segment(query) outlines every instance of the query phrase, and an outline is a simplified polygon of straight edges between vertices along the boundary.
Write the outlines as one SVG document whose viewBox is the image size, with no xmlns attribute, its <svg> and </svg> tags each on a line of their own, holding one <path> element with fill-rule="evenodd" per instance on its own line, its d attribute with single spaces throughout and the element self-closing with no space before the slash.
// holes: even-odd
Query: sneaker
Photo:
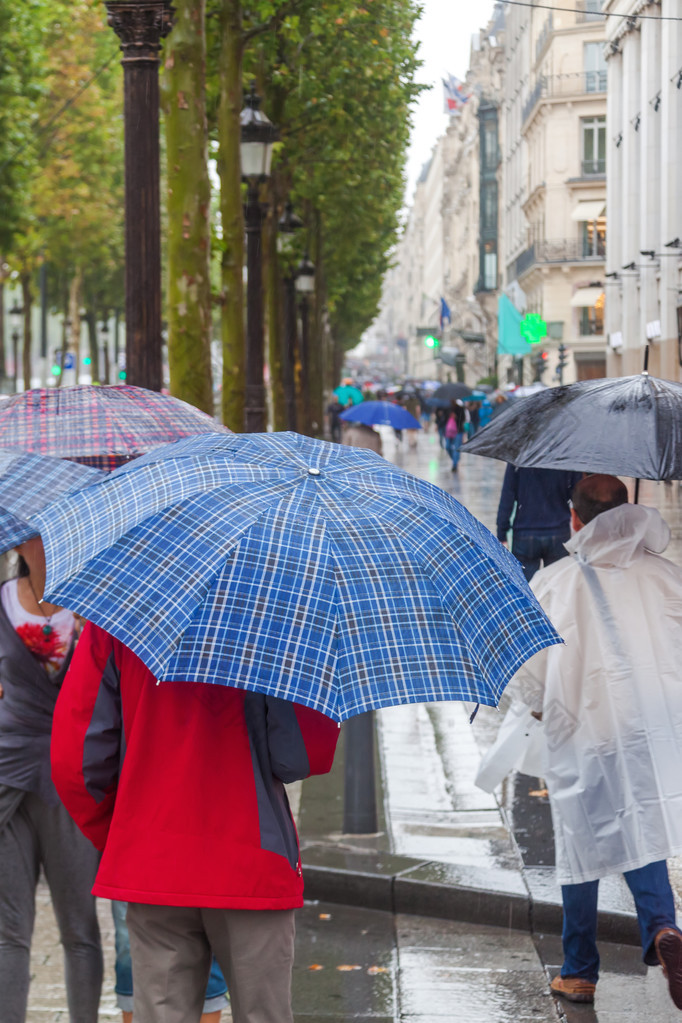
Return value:
<svg viewBox="0 0 682 1023">
<path fill-rule="evenodd" d="M 563 997 L 569 1001 L 579 1003 L 593 1003 L 596 987 L 596 983 L 588 981 L 582 978 L 574 977 L 565 977 L 557 976 L 551 981 L 550 988 L 553 994 Z"/>
<path fill-rule="evenodd" d="M 655 949 L 668 983 L 671 998 L 678 1009 L 682 1009 L 682 935 L 675 928 L 664 928 L 655 935 Z"/>
</svg>

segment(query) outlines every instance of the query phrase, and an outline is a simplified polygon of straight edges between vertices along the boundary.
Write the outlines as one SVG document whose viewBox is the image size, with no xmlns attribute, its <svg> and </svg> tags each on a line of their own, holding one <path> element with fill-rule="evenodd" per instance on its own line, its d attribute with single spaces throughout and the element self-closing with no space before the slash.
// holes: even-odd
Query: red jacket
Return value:
<svg viewBox="0 0 682 1023">
<path fill-rule="evenodd" d="M 52 735 L 52 772 L 57 791 L 76 824 L 103 854 L 93 893 L 110 899 L 164 905 L 251 909 L 287 909 L 302 905 L 303 886 L 296 833 L 283 783 L 330 771 L 339 732 L 338 724 L 314 710 L 275 698 L 218 685 L 184 682 L 157 682 L 135 654 L 92 623 L 85 626 L 56 704 Z"/>
</svg>

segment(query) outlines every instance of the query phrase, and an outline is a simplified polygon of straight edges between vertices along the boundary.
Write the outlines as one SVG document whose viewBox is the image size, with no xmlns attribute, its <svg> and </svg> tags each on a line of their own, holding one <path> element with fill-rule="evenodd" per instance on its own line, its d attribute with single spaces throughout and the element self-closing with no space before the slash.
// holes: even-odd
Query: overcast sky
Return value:
<svg viewBox="0 0 682 1023">
<path fill-rule="evenodd" d="M 463 80 L 469 64 L 471 35 L 486 25 L 492 13 L 495 0 L 422 0 L 423 14 L 416 26 L 416 35 L 420 43 L 419 53 L 423 66 L 418 74 L 418 81 L 434 86 L 423 94 L 415 109 L 414 124 L 406 171 L 407 175 L 406 204 L 411 205 L 414 188 L 422 166 L 426 162 L 437 139 L 447 128 L 448 118 L 443 112 L 443 93 L 441 80 L 448 72 Z"/>
</svg>

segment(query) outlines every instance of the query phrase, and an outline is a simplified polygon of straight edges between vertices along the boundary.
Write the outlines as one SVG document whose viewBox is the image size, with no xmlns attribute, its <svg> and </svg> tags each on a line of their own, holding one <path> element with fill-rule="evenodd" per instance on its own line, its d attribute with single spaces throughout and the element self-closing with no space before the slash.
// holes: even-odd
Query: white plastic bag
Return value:
<svg viewBox="0 0 682 1023">
<path fill-rule="evenodd" d="M 540 777 L 545 774 L 546 748 L 542 723 L 532 716 L 530 709 L 525 705 L 517 701 L 512 703 L 500 727 L 495 743 L 482 757 L 474 783 L 486 792 L 492 792 L 512 770 Z"/>
</svg>

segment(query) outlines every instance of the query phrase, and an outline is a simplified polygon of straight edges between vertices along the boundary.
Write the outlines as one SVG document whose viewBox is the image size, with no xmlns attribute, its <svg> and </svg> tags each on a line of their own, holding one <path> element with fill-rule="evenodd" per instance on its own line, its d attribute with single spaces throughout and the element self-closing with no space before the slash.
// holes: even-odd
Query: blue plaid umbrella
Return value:
<svg viewBox="0 0 682 1023">
<path fill-rule="evenodd" d="M 372 452 L 313 440 L 291 433 L 194 437 L 154 450 L 77 494 L 61 499 L 36 519 L 46 551 L 48 599 L 95 621 L 134 650 L 158 679 L 218 683 L 275 695 L 311 706 L 338 720 L 384 705 L 456 699 L 495 705 L 506 683 L 527 658 L 559 639 L 528 588 L 518 563 L 495 538 L 447 493 L 402 471 Z"/>
<path fill-rule="evenodd" d="M 14 450 L 0 449 L 0 554 L 37 535 L 38 529 L 28 521 L 31 517 L 60 495 L 72 492 L 106 475 L 99 470 L 48 456 L 29 454 Z"/>
</svg>

